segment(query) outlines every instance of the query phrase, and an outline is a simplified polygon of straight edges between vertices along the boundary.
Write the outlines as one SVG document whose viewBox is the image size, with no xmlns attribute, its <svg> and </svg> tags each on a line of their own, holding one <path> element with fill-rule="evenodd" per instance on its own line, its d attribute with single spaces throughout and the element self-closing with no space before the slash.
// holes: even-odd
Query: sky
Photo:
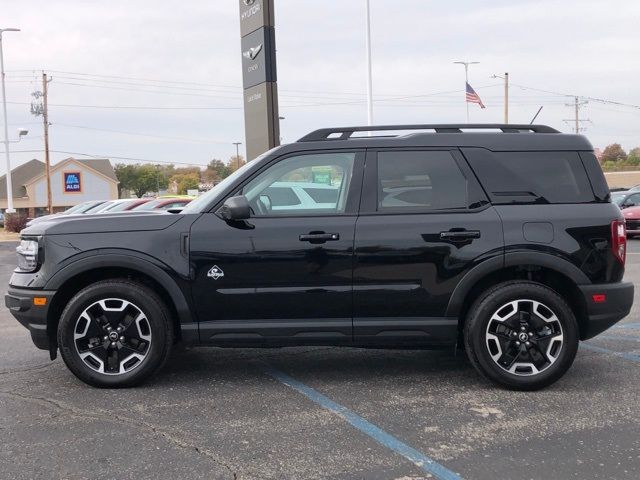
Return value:
<svg viewBox="0 0 640 480">
<path fill-rule="evenodd" d="M 42 89 L 42 70 L 52 78 L 49 88 L 50 144 L 52 163 L 73 155 L 78 158 L 105 157 L 117 162 L 134 163 L 143 160 L 205 166 L 213 157 L 225 160 L 236 153 L 233 142 L 244 142 L 239 11 L 238 0 L 148 1 L 0 0 L 0 28 L 16 27 L 23 31 L 3 34 L 10 140 L 16 140 L 19 126 L 31 131 L 20 143 L 11 143 L 13 167 L 33 158 L 44 159 L 42 119 L 30 115 L 31 92 Z M 466 60 L 481 62 L 470 67 L 469 80 L 488 108 L 470 104 L 471 122 L 494 123 L 503 121 L 503 82 L 491 75 L 510 72 L 510 122 L 529 123 L 539 108 L 543 107 L 536 121 L 569 133 L 573 128 L 573 96 L 589 97 L 632 106 L 590 100 L 580 108 L 584 132 L 597 148 L 618 141 L 628 150 L 640 144 L 640 1 L 492 1 L 371 0 L 374 116 L 375 124 L 454 123 L 465 122 L 464 69 L 453 61 Z M 366 124 L 365 0 L 275 1 L 278 84 L 282 142 L 289 144 L 315 128 Z M 4 154 L 0 152 L 0 175 L 5 172 Z"/>
</svg>

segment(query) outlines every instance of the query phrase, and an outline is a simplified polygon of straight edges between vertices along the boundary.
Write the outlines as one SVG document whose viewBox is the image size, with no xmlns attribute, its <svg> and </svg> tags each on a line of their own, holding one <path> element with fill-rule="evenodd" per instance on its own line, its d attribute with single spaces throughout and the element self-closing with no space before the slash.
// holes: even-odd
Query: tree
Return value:
<svg viewBox="0 0 640 480">
<path fill-rule="evenodd" d="M 166 189 L 168 184 L 167 177 L 161 167 L 152 164 L 134 165 L 117 164 L 114 170 L 119 181 L 119 197 L 124 189 L 132 192 L 139 198 L 148 192 L 157 192 L 162 189 Z"/>
<path fill-rule="evenodd" d="M 118 197 L 121 197 L 123 190 L 133 190 L 134 186 L 136 182 L 136 165 L 116 164 L 114 171 L 119 182 L 118 185 Z"/>
<path fill-rule="evenodd" d="M 202 175 L 205 181 L 209 182 L 216 183 L 220 181 L 225 178 L 232 173 L 231 168 L 224 164 L 223 160 L 216 159 L 212 159 L 207 166 Z"/>
<path fill-rule="evenodd" d="M 626 160 L 627 154 L 618 142 L 607 146 L 604 150 L 602 156 L 602 162 L 611 161 L 617 162 Z"/>
<path fill-rule="evenodd" d="M 177 188 L 177 193 L 181 195 L 187 194 L 187 191 L 193 189 L 198 189 L 200 181 L 199 175 L 195 173 L 189 173 L 187 174 L 175 175 L 171 180 L 176 182 Z"/>
<path fill-rule="evenodd" d="M 242 155 L 236 156 L 234 155 L 228 160 L 227 165 L 231 170 L 230 174 L 231 173 L 235 171 L 247 162 L 245 160 Z"/>
<path fill-rule="evenodd" d="M 629 151 L 626 162 L 629 165 L 637 166 L 640 165 L 640 147 L 635 147 Z"/>
</svg>

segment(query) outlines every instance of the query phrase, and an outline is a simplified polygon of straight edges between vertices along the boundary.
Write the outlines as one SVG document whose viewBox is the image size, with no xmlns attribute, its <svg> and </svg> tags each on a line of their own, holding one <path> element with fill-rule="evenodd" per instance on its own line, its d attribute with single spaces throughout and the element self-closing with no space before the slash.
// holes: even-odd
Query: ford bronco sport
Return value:
<svg viewBox="0 0 640 480">
<path fill-rule="evenodd" d="M 55 358 L 59 350 L 68 368 L 81 380 L 100 387 L 134 386 L 147 378 L 165 363 L 175 342 L 223 347 L 277 347 L 291 345 L 330 345 L 407 348 L 463 346 L 472 364 L 485 377 L 508 388 L 530 390 L 547 386 L 561 377 L 573 363 L 580 340 L 590 339 L 629 314 L 633 299 L 633 284 L 623 282 L 626 244 L 625 225 L 619 208 L 611 202 L 609 190 L 590 143 L 583 136 L 564 134 L 543 125 L 409 125 L 321 129 L 293 143 L 271 150 L 240 169 L 178 213 L 132 213 L 125 216 L 93 215 L 46 220 L 24 230 L 17 250 L 18 262 L 4 302 L 19 322 L 29 329 L 34 343 Z M 319 196 L 303 203 L 300 196 L 276 189 L 283 185 Z M 381 136 L 363 136 L 364 131 L 382 132 Z"/>
</svg>

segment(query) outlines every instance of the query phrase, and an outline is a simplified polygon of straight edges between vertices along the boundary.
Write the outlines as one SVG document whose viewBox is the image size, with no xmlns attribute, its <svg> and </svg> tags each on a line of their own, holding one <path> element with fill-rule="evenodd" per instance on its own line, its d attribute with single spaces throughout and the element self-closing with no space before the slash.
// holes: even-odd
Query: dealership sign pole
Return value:
<svg viewBox="0 0 640 480">
<path fill-rule="evenodd" d="M 277 88 L 275 37 L 274 20 L 274 0 L 239 0 L 240 10 L 241 46 L 243 81 L 246 151 L 247 159 L 252 160 L 262 153 L 274 147 L 279 145 L 279 122 Z"/>
</svg>

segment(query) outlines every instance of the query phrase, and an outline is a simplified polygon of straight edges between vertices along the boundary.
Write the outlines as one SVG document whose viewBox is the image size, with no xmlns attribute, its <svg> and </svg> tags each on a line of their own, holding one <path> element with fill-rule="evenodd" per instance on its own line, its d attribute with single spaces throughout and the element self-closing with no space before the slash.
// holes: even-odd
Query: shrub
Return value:
<svg viewBox="0 0 640 480">
<path fill-rule="evenodd" d="M 15 214 L 5 214 L 5 230 L 9 232 L 14 232 L 18 233 L 25 228 L 28 220 L 27 215 L 22 214 L 13 213 Z"/>
</svg>

